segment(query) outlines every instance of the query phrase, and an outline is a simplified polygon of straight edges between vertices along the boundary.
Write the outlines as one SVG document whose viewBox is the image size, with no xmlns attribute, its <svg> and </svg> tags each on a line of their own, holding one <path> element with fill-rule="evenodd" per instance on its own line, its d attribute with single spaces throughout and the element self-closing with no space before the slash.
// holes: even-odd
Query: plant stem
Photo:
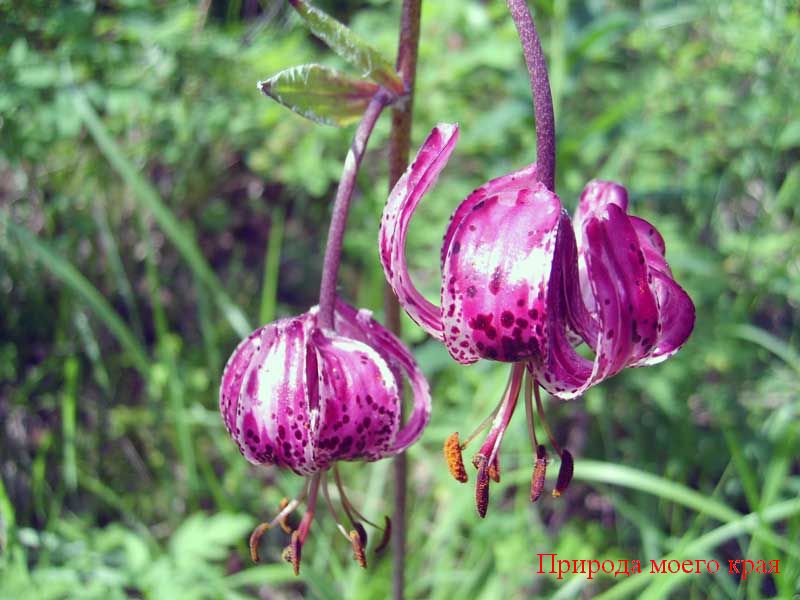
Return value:
<svg viewBox="0 0 800 600">
<path fill-rule="evenodd" d="M 382 87 L 372 98 L 356 130 L 353 141 L 347 155 L 337 191 L 332 214 L 325 253 L 320 288 L 319 313 L 319 326 L 333 330 L 334 319 L 333 317 L 339 266 L 341 258 L 342 245 L 352 195 L 361 161 L 370 135 L 382 111 L 393 99 L 393 95 Z"/>
<path fill-rule="evenodd" d="M 392 109 L 392 124 L 389 145 L 389 191 L 407 169 L 413 110 L 413 97 L 419 44 L 421 0 L 403 0 L 398 48 L 397 69 L 403 80 L 406 90 L 406 97 Z M 403 600 L 405 593 L 406 512 L 407 492 L 407 456 L 403 452 L 393 460 L 394 480 L 394 493 L 392 551 L 393 568 L 392 577 L 392 596 L 394 600 Z M 399 336 L 400 332 L 400 309 L 398 301 L 388 282 L 384 289 L 385 323 L 388 329 Z"/>
<path fill-rule="evenodd" d="M 553 106 L 546 62 L 536 28 L 525 0 L 507 0 L 507 4 L 518 32 L 529 74 L 534 103 L 537 144 L 537 171 L 541 182 L 550 190 L 554 192 L 555 178 L 555 135 Z"/>
</svg>

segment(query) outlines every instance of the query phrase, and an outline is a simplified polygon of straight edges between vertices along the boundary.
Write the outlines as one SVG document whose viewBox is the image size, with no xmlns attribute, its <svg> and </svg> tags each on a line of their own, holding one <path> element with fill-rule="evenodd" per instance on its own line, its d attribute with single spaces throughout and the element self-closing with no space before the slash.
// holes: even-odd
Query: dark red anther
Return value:
<svg viewBox="0 0 800 600">
<path fill-rule="evenodd" d="M 385 523 L 383 531 L 383 535 L 381 541 L 375 549 L 375 554 L 380 554 L 388 545 L 391 538 L 392 528 L 392 524 L 391 519 L 387 516 L 385 516 Z"/>
<path fill-rule="evenodd" d="M 553 497 L 559 497 L 567 488 L 573 476 L 574 466 L 573 458 L 567 449 L 563 449 L 561 455 L 561 463 L 555 488 L 552 493 Z"/>
</svg>

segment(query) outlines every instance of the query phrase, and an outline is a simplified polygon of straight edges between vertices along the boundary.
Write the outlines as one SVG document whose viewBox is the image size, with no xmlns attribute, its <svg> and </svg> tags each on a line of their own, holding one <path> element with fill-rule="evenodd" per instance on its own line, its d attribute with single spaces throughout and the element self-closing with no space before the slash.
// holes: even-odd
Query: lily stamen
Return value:
<svg viewBox="0 0 800 600">
<path fill-rule="evenodd" d="M 286 518 L 294 511 L 305 498 L 308 492 L 309 484 L 309 479 L 306 478 L 303 489 L 299 495 L 291 501 L 281 500 L 279 513 L 270 521 L 259 524 L 253 531 L 250 537 L 249 544 L 251 559 L 255 562 L 259 562 L 258 546 L 261 538 L 267 530 L 274 528 L 277 523 L 286 533 L 290 534 L 293 532 L 286 522 Z"/>
<path fill-rule="evenodd" d="M 526 372 L 525 383 L 525 401 L 526 415 L 529 437 L 534 451 L 536 455 L 534 470 L 532 474 L 530 496 L 530 502 L 536 502 L 541 495 L 543 490 L 546 476 L 547 458 L 547 452 L 545 446 L 538 443 L 535 427 L 533 408 L 533 378 L 529 372 Z"/>
<path fill-rule="evenodd" d="M 473 464 L 478 470 L 478 480 L 476 484 L 476 504 L 481 517 L 485 516 L 488 497 L 489 478 L 498 482 L 500 477 L 498 453 L 506 429 L 516 406 L 520 390 L 525 367 L 523 362 L 513 364 L 508 384 L 500 405 L 501 409 L 496 416 L 489 434 L 478 452 L 473 459 Z"/>
<path fill-rule="evenodd" d="M 537 408 L 537 412 L 552 446 L 561 459 L 556 485 L 552 493 L 553 497 L 559 497 L 567 488 L 572 478 L 574 469 L 574 462 L 571 453 L 566 449 L 562 449 L 556 441 L 548 422 L 545 417 L 540 393 L 538 383 L 535 383 L 533 387 Z"/>
<path fill-rule="evenodd" d="M 366 548 L 368 539 L 366 531 L 361 522 L 362 521 L 379 531 L 383 533 L 381 540 L 378 545 L 374 550 L 375 554 L 379 553 L 388 545 L 391 535 L 391 521 L 388 516 L 385 516 L 385 523 L 383 527 L 378 525 L 374 522 L 363 515 L 354 505 L 346 495 L 339 471 L 337 465 L 334 465 L 332 469 L 336 486 L 339 493 L 343 508 L 354 528 L 358 534 L 362 547 Z"/>
<path fill-rule="evenodd" d="M 302 546 L 307 538 L 315 512 L 321 477 L 321 473 L 316 473 L 311 479 L 309 486 L 309 493 L 306 513 L 304 514 L 298 527 L 292 534 L 291 542 L 284 550 L 282 554 L 283 558 L 288 562 L 292 563 L 295 575 L 299 575 Z"/>
<path fill-rule="evenodd" d="M 459 441 L 459 437 L 458 432 L 455 432 L 446 439 L 443 450 L 448 468 L 452 476 L 459 482 L 464 483 L 468 481 L 468 476 L 463 462 L 462 447 Z"/>
<path fill-rule="evenodd" d="M 284 532 L 290 536 L 293 530 L 287 521 L 288 514 L 287 516 L 279 520 L 278 523 Z M 279 509 L 282 510 L 286 508 L 289 504 L 288 498 L 284 497 L 279 504 Z"/>
<path fill-rule="evenodd" d="M 536 462 L 532 476 L 531 484 L 530 499 L 531 502 L 536 502 L 540 496 L 543 490 L 546 476 L 547 458 L 547 452 L 544 445 L 538 445 L 536 450 L 537 456 Z"/>
<path fill-rule="evenodd" d="M 512 366 L 510 378 L 510 385 L 508 386 L 501 402 L 502 411 L 496 416 L 489 434 L 480 449 L 477 456 L 486 456 L 487 469 L 496 464 L 498 452 L 506 429 L 515 409 L 522 381 L 522 377 L 525 367 L 523 363 L 516 363 Z"/>
<path fill-rule="evenodd" d="M 535 426 L 533 410 L 533 379 L 530 373 L 526 371 L 525 382 L 525 399 L 526 417 L 529 437 L 532 447 L 535 452 L 538 450 L 539 445 L 535 429 Z"/>
<path fill-rule="evenodd" d="M 351 542 L 355 559 L 362 568 L 367 568 L 364 543 L 358 531 L 353 530 L 349 532 L 349 538 Z"/>
<path fill-rule="evenodd" d="M 460 446 L 462 451 L 481 433 L 493 422 L 504 405 L 509 388 L 510 388 L 513 371 L 512 369 L 500 399 L 494 409 L 490 413 L 467 438 Z"/>
<path fill-rule="evenodd" d="M 377 555 L 381 553 L 388 545 L 391 538 L 392 528 L 392 524 L 391 519 L 387 516 L 385 516 L 385 524 L 383 530 L 383 536 L 380 542 L 373 552 Z"/>
</svg>

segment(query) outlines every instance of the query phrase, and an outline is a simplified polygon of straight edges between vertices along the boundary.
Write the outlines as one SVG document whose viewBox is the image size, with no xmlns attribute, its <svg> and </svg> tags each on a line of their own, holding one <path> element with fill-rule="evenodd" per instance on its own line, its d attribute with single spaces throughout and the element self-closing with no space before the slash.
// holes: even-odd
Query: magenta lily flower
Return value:
<svg viewBox="0 0 800 600">
<path fill-rule="evenodd" d="M 319 326 L 317 306 L 297 317 L 282 319 L 256 330 L 236 348 L 226 366 L 220 391 L 220 408 L 226 427 L 244 456 L 254 464 L 274 465 L 307 476 L 308 508 L 284 555 L 299 572 L 300 553 L 314 515 L 318 489 L 321 485 L 328 505 L 341 531 L 352 544 L 357 558 L 363 567 L 366 535 L 359 519 L 369 522 L 358 513 L 344 493 L 336 467 L 336 461 L 376 460 L 402 452 L 420 436 L 430 416 L 430 396 L 427 382 L 410 353 L 395 336 L 372 319 L 369 311 L 355 309 L 337 299 L 334 314 L 334 332 Z M 347 532 L 339 521 L 328 494 L 326 472 L 333 470 L 345 513 L 353 524 L 354 531 Z M 263 532 L 277 523 L 285 524 L 285 519 L 303 500 L 304 493 L 283 508 L 275 519 L 258 527 L 251 539 L 251 550 L 256 561 L 258 540 Z M 413 397 L 413 408 L 405 424 L 401 423 L 403 377 L 409 380 Z"/>
<path fill-rule="evenodd" d="M 410 280 L 404 248 L 411 215 L 452 154 L 458 134 L 457 125 L 440 124 L 431 131 L 412 164 L 390 194 L 383 215 L 379 237 L 380 258 L 387 278 L 409 316 L 435 338 L 444 342 L 452 357 L 464 365 L 482 358 L 514 363 L 506 392 L 485 426 L 491 426 L 488 436 L 472 462 L 478 470 L 476 497 L 479 514 L 485 515 L 489 479 L 499 480 L 498 450 L 527 373 L 526 395 L 529 429 L 537 458 L 531 497 L 538 497 L 543 482 L 546 451 L 536 441 L 531 400 L 535 395 L 538 413 L 563 464 L 554 494 L 560 494 L 571 479 L 572 461 L 569 452 L 558 447 L 545 422 L 538 386 L 560 399 L 571 399 L 626 367 L 658 363 L 676 352 L 686 340 L 694 325 L 694 305 L 674 279 L 665 260 L 663 239 L 651 224 L 627 214 L 627 194 L 622 186 L 606 182 L 591 182 L 583 192 L 576 216 L 577 237 L 558 197 L 540 182 L 535 164 L 493 180 L 471 193 L 456 209 L 445 233 L 441 254 L 441 307 L 425 299 Z M 461 444 L 456 433 L 446 442 L 445 453 L 455 478 L 467 481 L 460 453 L 483 427 Z M 583 340 L 595 353 L 594 359 L 585 358 L 573 347 Z"/>
</svg>

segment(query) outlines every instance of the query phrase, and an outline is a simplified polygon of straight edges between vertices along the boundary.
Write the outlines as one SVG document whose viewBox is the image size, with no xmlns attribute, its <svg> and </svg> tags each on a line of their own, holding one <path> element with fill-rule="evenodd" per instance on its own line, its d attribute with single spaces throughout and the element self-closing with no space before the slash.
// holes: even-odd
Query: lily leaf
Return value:
<svg viewBox="0 0 800 600">
<path fill-rule="evenodd" d="M 375 83 L 353 77 L 331 68 L 316 64 L 308 64 L 289 68 L 264 81 L 258 83 L 258 87 L 267 95 L 300 115 L 317 122 L 341 127 L 358 121 L 370 100 L 380 87 Z"/>
<path fill-rule="evenodd" d="M 373 80 L 396 94 L 401 94 L 404 90 L 404 85 L 401 78 L 390 61 L 349 28 L 329 15 L 301 0 L 289 0 L 290 3 L 305 21 L 312 33 L 328 45 L 334 52 L 361 70 L 362 76 Z"/>
</svg>

